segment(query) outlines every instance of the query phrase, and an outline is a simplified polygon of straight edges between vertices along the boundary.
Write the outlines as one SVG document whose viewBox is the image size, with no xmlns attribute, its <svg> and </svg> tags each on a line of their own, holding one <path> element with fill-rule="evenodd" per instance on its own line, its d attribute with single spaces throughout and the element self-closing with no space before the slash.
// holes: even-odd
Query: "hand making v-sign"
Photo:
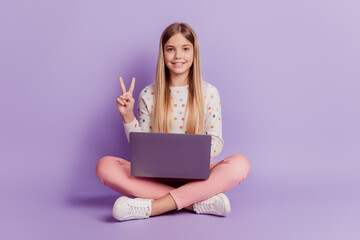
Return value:
<svg viewBox="0 0 360 240">
<path fill-rule="evenodd" d="M 120 84 L 121 88 L 123 94 L 118 97 L 117 100 L 117 104 L 119 111 L 122 116 L 124 123 L 128 123 L 134 120 L 135 117 L 133 113 L 133 109 L 134 107 L 135 101 L 133 97 L 133 92 L 135 84 L 135 79 L 133 76 L 131 83 L 129 90 L 130 91 L 126 91 L 126 88 L 124 83 L 122 77 L 119 77 Z"/>
</svg>

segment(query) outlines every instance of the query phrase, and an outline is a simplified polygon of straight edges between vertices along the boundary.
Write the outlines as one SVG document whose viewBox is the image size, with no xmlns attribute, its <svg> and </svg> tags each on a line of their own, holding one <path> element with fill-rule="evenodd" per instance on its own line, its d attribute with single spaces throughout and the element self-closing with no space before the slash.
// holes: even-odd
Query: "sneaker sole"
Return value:
<svg viewBox="0 0 360 240">
<path fill-rule="evenodd" d="M 223 193 L 219 193 L 217 196 L 224 202 L 225 207 L 225 211 L 223 215 L 224 216 L 228 215 L 231 211 L 231 207 L 230 202 L 227 196 Z"/>
</svg>

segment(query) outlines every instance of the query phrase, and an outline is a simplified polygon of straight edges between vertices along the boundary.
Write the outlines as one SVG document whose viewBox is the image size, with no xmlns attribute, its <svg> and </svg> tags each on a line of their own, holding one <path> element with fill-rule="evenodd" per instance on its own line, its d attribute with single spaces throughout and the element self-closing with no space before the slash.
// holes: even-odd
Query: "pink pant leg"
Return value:
<svg viewBox="0 0 360 240">
<path fill-rule="evenodd" d="M 210 177 L 206 180 L 198 180 L 187 183 L 178 188 L 171 190 L 170 192 L 176 203 L 178 211 L 179 210 L 192 204 L 209 198 L 219 193 L 225 192 L 229 190 L 240 183 L 248 176 L 251 166 L 247 158 L 240 154 L 234 154 L 215 164 L 211 164 Z"/>
<path fill-rule="evenodd" d="M 129 196 L 145 198 L 152 199 L 157 199 L 162 197 L 170 192 L 174 188 L 158 181 L 150 178 L 137 177 L 131 176 L 130 166 L 130 162 L 123 159 L 111 156 L 107 156 L 100 159 L 96 167 L 96 173 L 99 178 L 103 184 L 116 191 L 122 194 Z"/>
</svg>

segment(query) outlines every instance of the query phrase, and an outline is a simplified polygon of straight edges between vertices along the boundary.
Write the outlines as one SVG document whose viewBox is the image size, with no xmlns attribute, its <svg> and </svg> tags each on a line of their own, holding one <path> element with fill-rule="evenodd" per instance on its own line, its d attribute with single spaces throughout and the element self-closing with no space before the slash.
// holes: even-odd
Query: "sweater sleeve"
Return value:
<svg viewBox="0 0 360 240">
<path fill-rule="evenodd" d="M 207 95 L 207 107 L 205 125 L 205 130 L 207 135 L 211 135 L 211 156 L 210 161 L 214 160 L 216 156 L 218 156 L 223 149 L 224 141 L 222 137 L 222 126 L 221 107 L 221 103 L 219 94 L 218 90 L 214 87 L 210 85 L 210 91 Z"/>
<path fill-rule="evenodd" d="M 128 140 L 128 142 L 130 142 L 129 135 L 130 132 L 149 132 L 151 131 L 150 120 L 150 112 L 148 106 L 148 105 L 145 100 L 149 98 L 147 89 L 143 90 L 142 90 L 139 96 L 138 103 L 137 113 L 138 119 L 135 117 L 135 118 L 132 122 L 125 124 L 124 122 L 124 127 L 126 136 Z"/>
</svg>

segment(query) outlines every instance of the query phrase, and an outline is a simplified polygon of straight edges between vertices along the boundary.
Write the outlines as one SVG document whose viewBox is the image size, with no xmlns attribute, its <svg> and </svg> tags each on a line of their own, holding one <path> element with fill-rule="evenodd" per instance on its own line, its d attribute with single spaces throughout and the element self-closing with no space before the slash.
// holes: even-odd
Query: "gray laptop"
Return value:
<svg viewBox="0 0 360 240">
<path fill-rule="evenodd" d="M 139 132 L 130 132 L 130 150 L 131 172 L 132 176 L 146 177 L 163 178 L 194 179 L 206 179 L 209 177 L 210 167 L 211 135 L 205 135 L 186 134 L 164 133 Z"/>
</svg>

